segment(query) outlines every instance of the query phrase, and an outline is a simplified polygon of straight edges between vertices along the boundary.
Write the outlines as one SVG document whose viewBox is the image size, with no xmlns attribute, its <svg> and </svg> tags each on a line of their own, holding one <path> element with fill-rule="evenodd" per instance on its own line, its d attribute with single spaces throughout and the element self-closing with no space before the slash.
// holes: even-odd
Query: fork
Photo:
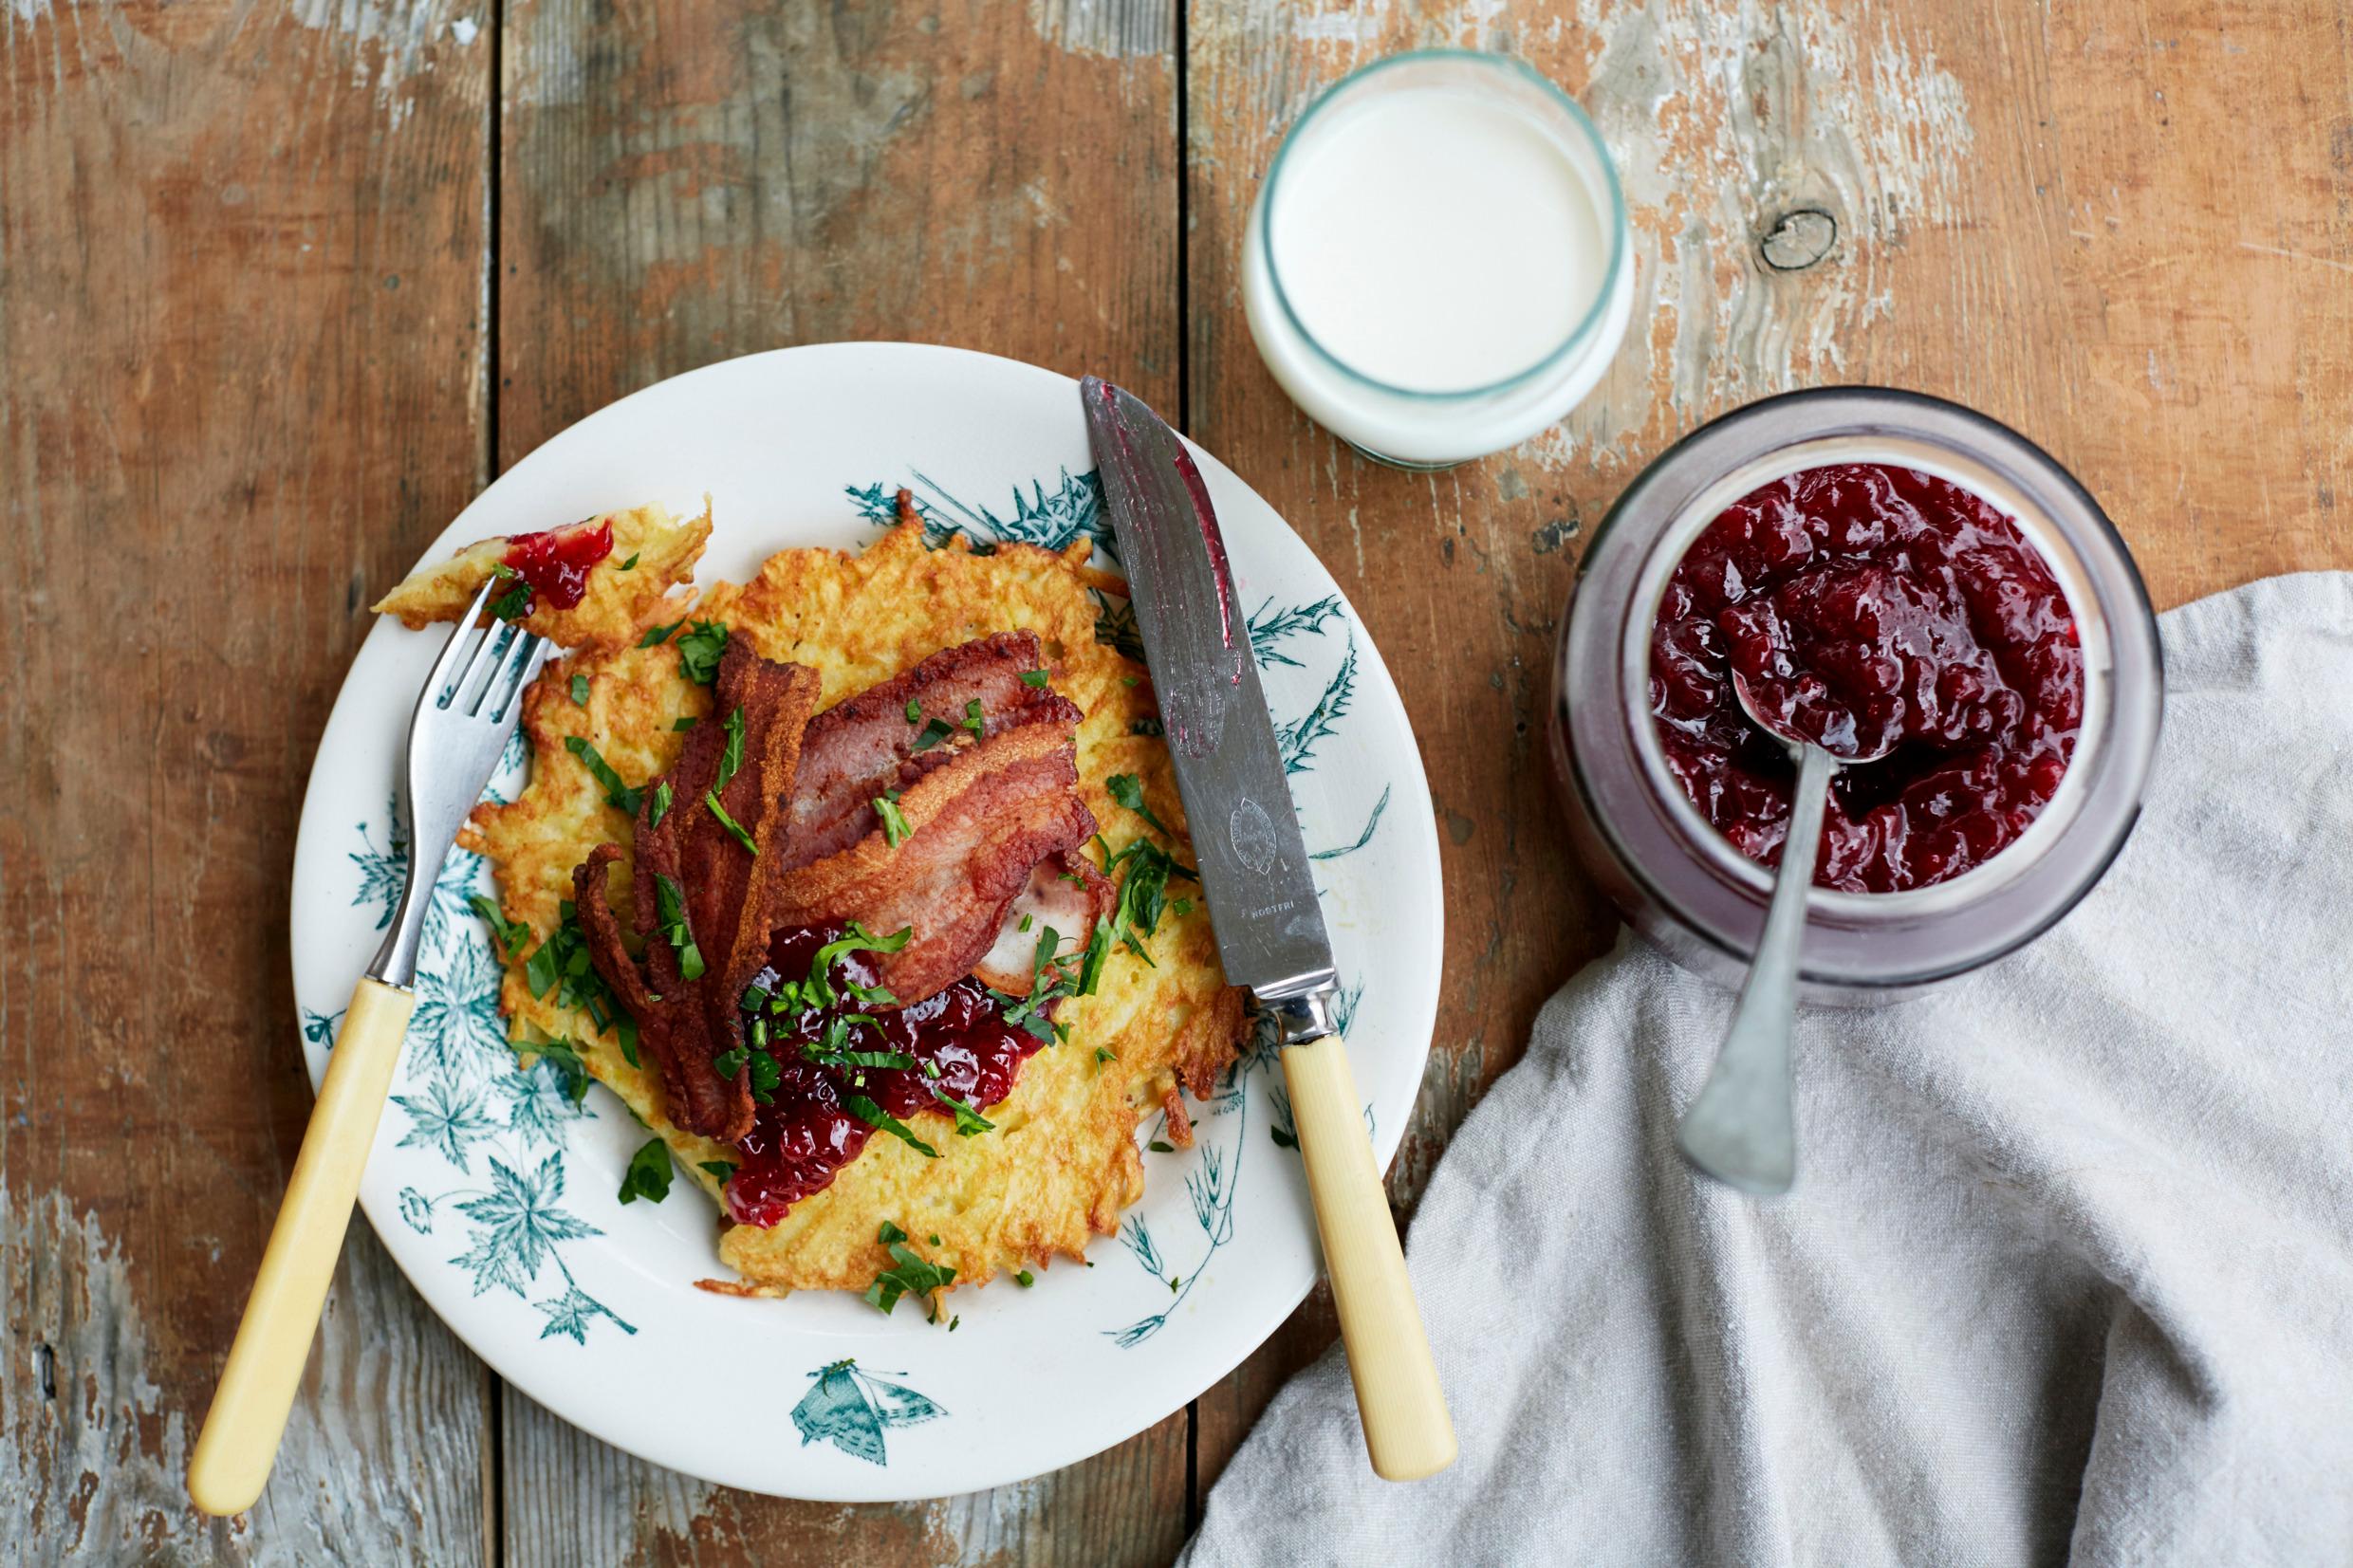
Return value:
<svg viewBox="0 0 2353 1568">
<path fill-rule="evenodd" d="M 520 715 L 522 693 L 555 650 L 542 637 L 493 618 L 484 625 L 484 609 L 501 580 L 494 574 L 478 593 L 428 675 L 410 721 L 398 795 L 410 827 L 406 883 L 384 942 L 353 993 L 247 1305 L 189 1467 L 189 1492 L 201 1512 L 222 1518 L 243 1512 L 258 1500 L 273 1464 L 316 1328 L 416 1000 L 413 990 L 420 940 L 438 872 L 466 817 L 480 797 Z"/>
</svg>

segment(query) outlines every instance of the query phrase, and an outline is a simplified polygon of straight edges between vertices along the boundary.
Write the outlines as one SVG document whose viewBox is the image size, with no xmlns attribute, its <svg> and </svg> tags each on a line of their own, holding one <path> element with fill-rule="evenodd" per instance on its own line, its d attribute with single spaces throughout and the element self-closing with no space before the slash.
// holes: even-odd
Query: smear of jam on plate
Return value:
<svg viewBox="0 0 2353 1568">
<path fill-rule="evenodd" d="M 1746 857 L 1774 866 L 1787 830 L 1793 768 L 1785 745 L 1765 733 L 1739 710 L 1731 676 L 1738 670 L 1762 711 L 1843 756 L 1894 747 L 1885 759 L 1843 769 L 1834 782 L 1815 882 L 1851 892 L 1894 892 L 1933 885 L 1984 863 L 2015 840 L 2047 804 L 2065 773 L 2082 723 L 2084 675 L 2077 629 L 2064 592 L 2012 521 L 1968 490 L 1913 470 L 1848 464 L 1801 471 L 1744 496 L 1705 528 L 1670 578 L 1652 636 L 1650 703 L 1668 766 L 1694 804 Z"/>
<path fill-rule="evenodd" d="M 612 553 L 613 532 L 609 520 L 597 519 L 543 531 L 512 536 L 504 562 L 541 601 L 558 610 L 576 608 L 584 596 L 590 570 Z"/>
<path fill-rule="evenodd" d="M 935 1089 L 983 1111 L 1010 1096 L 1024 1061 L 1046 1042 L 1026 1027 L 1008 1022 L 995 994 L 971 975 L 910 1007 L 866 1007 L 843 982 L 866 987 L 876 984 L 874 954 L 854 950 L 829 966 L 835 1003 L 782 1013 L 767 1005 L 744 1015 L 748 1036 L 754 1019 L 763 1020 L 781 1076 L 738 1150 L 741 1164 L 726 1187 L 730 1214 L 739 1223 L 768 1227 L 781 1220 L 794 1203 L 825 1188 L 879 1131 L 847 1106 L 859 1095 L 934 1147 L 955 1135 L 954 1116 Z M 828 925 L 779 930 L 753 987 L 771 995 L 808 976 L 820 948 L 843 935 L 846 927 Z M 811 1043 L 830 1056 L 852 1053 L 906 1059 L 907 1066 L 847 1065 L 814 1061 L 802 1046 Z M 862 1014 L 874 1021 L 852 1023 L 829 1037 L 828 1020 Z"/>
</svg>

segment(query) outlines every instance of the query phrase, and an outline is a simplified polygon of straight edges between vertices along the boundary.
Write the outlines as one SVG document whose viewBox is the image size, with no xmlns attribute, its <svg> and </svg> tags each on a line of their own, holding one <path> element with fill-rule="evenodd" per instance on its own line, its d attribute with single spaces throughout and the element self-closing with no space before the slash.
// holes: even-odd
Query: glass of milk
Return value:
<svg viewBox="0 0 2353 1568">
<path fill-rule="evenodd" d="M 1367 456 L 1400 468 L 1439 469 L 1514 445 L 1561 419 L 1598 381 L 1623 336 L 1631 307 L 1632 269 L 1626 212 L 1615 172 L 1597 131 L 1573 99 L 1521 60 L 1500 55 L 1433 49 L 1392 56 L 1354 71 L 1325 92 L 1291 127 L 1264 181 L 1245 235 L 1244 299 L 1251 331 L 1270 373 L 1306 413 Z"/>
</svg>

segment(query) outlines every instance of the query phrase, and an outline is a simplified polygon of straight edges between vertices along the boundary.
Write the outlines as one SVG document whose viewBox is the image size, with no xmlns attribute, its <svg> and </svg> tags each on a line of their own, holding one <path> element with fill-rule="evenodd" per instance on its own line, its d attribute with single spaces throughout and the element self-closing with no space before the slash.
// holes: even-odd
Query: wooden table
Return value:
<svg viewBox="0 0 2353 1568">
<path fill-rule="evenodd" d="M 994 1493 L 913 1506 L 806 1506 L 721 1490 L 622 1458 L 508 1390 L 427 1313 L 362 1226 L 355 1232 L 276 1477 L 254 1514 L 224 1525 L 190 1512 L 182 1469 L 308 1109 L 288 982 L 285 891 L 304 775 L 371 600 L 492 475 L 574 419 L 654 379 L 754 348 L 860 337 L 938 341 L 1117 378 L 1172 412 L 1288 516 L 1363 611 L 1419 730 L 1445 847 L 1449 969 L 1436 1053 L 1391 1186 L 1407 1212 L 1456 1123 L 1514 1058 L 1542 998 L 1612 939 L 1613 923 L 1564 859 L 1540 763 L 1547 657 L 1584 533 L 1639 465 L 1707 415 L 1791 385 L 1876 380 L 1957 397 L 2055 450 L 2108 505 L 2163 605 L 2273 572 L 2352 564 L 2353 36 L 2326 6 L 2109 0 L 1955 9 L 1920 0 L 1584 0 L 1584 5 L 948 0 L 824 6 L 798 0 L 6 0 L 0 20 L 0 492 L 8 552 L 0 744 L 0 1223 L 7 1325 L 0 1518 L 34 1559 L 296 1561 L 1165 1561 L 1273 1388 L 1332 1337 L 1323 1297 L 1191 1410 L 1087 1464 Z M 1521 52 L 1581 96 L 1605 130 L 1627 181 L 1639 253 L 1636 324 L 1611 377 L 1566 428 L 1502 457 L 1431 477 L 1369 468 L 1291 409 L 1261 370 L 1239 310 L 1236 259 L 1245 214 L 1281 131 L 1323 83 L 1384 51 L 1437 44 Z"/>
</svg>

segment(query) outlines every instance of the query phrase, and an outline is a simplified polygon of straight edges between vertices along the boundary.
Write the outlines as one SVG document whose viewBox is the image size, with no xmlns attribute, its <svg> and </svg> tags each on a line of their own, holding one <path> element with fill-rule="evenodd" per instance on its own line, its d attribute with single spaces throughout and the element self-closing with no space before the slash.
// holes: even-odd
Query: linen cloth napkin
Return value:
<svg viewBox="0 0 2353 1568">
<path fill-rule="evenodd" d="M 2011 958 L 1910 1003 L 1874 1011 L 1808 1010 L 1796 1033 L 1799 1185 L 1788 1198 L 1759 1203 L 1690 1174 L 1670 1139 L 1726 1028 L 1732 1001 L 1630 939 L 1578 976 L 1542 1010 L 1529 1052 L 1468 1117 L 1418 1204 L 1408 1256 L 1462 1445 L 1452 1470 L 1409 1486 L 1373 1478 L 1337 1350 L 1284 1389 L 1212 1491 L 1189 1563 L 2349 1563 L 2353 1544 L 2353 574 L 2309 574 L 2257 582 L 2162 617 L 2170 695 L 2142 821 L 2103 883 L 2051 932 Z"/>
</svg>

